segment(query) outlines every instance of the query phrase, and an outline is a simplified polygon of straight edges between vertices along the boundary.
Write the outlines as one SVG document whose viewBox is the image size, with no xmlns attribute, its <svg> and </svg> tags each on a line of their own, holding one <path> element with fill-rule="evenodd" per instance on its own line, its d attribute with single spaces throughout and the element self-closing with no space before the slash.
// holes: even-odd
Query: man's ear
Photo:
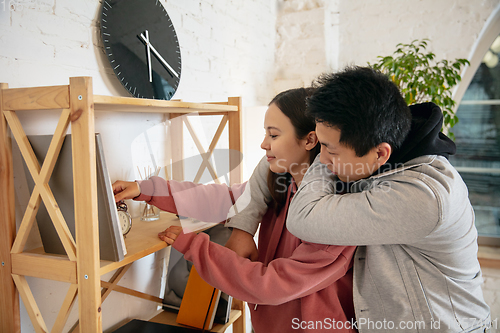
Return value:
<svg viewBox="0 0 500 333">
<path fill-rule="evenodd" d="M 316 135 L 315 131 L 310 131 L 305 138 L 305 146 L 306 150 L 310 150 L 314 148 L 318 143 L 318 139 Z"/>
<path fill-rule="evenodd" d="M 387 162 L 390 157 L 392 153 L 392 149 L 391 145 L 385 142 L 382 143 L 375 147 L 377 155 L 377 159 L 375 163 L 379 165 L 379 167 L 383 165 Z"/>
</svg>

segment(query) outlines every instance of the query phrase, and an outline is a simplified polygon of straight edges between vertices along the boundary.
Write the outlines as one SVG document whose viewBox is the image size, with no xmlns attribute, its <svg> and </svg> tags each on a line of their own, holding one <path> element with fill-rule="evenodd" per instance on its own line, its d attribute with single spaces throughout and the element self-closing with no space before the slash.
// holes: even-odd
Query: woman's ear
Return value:
<svg viewBox="0 0 500 333">
<path fill-rule="evenodd" d="M 305 138 L 305 146 L 306 150 L 310 150 L 314 148 L 318 143 L 318 139 L 316 135 L 315 131 L 310 131 Z"/>
</svg>

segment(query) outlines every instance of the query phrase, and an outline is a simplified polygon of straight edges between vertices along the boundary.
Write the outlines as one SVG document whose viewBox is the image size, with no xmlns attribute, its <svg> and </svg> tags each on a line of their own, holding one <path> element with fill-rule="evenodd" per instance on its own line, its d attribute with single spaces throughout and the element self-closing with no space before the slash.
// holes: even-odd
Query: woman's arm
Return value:
<svg viewBox="0 0 500 333">
<path fill-rule="evenodd" d="M 226 220 L 229 209 L 232 207 L 234 200 L 240 197 L 244 190 L 246 184 L 239 184 L 229 187 L 224 184 L 210 184 L 206 185 L 189 182 L 180 182 L 172 180 L 168 181 L 160 177 L 154 176 L 147 180 L 134 182 L 128 182 L 118 181 L 113 184 L 113 188 L 116 200 L 133 198 L 138 201 L 145 201 L 163 210 L 183 216 L 195 218 L 205 222 L 221 222 Z"/>
<path fill-rule="evenodd" d="M 208 235 L 191 233 L 185 234 L 181 232 L 173 244 L 174 248 L 183 253 L 188 261 L 192 261 L 200 275 L 207 283 L 237 298 L 250 303 L 276 305 L 309 295 L 326 287 L 345 275 L 351 265 L 351 260 L 356 247 L 329 246 L 307 243 L 300 244 L 290 258 L 279 258 L 272 261 L 266 266 L 260 262 L 252 262 L 247 259 L 240 257 L 232 251 L 210 241 Z M 175 238 L 169 229 L 163 236 Z M 160 238 L 165 239 L 161 234 Z"/>
</svg>

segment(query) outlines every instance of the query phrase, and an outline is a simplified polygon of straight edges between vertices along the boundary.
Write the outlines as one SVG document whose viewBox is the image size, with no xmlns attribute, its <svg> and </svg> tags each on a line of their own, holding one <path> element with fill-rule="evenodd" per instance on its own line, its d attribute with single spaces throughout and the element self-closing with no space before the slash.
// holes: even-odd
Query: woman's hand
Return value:
<svg viewBox="0 0 500 333">
<path fill-rule="evenodd" d="M 250 259 L 252 261 L 256 261 L 258 258 L 258 251 L 253 237 L 251 234 L 239 229 L 234 228 L 231 235 L 225 246 L 230 249 L 237 253 L 239 256 Z"/>
<path fill-rule="evenodd" d="M 171 226 L 166 229 L 166 230 L 159 233 L 158 236 L 159 238 L 168 244 L 171 245 L 173 244 L 175 240 L 182 231 L 182 227 L 178 226 Z"/>
<path fill-rule="evenodd" d="M 113 183 L 112 186 L 115 197 L 115 202 L 118 202 L 125 199 L 132 199 L 140 195 L 141 193 L 139 185 L 137 182 L 133 182 L 121 181 L 120 180 Z"/>
</svg>

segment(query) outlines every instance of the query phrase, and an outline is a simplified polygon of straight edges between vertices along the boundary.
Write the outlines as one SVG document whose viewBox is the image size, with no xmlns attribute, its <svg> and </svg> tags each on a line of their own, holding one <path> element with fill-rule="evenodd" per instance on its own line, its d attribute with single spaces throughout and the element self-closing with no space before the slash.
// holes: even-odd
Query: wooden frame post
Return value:
<svg viewBox="0 0 500 333">
<path fill-rule="evenodd" d="M 8 85 L 4 83 L 0 83 L 0 182 L 2 191 L 0 191 L 0 285 L 2 288 L 2 297 L 0 297 L 0 331 L 17 333 L 20 332 L 20 312 L 19 295 L 11 275 L 12 271 L 12 265 L 10 252 L 16 236 L 15 205 L 12 152 L 11 147 L 11 141 L 8 136 L 7 123 L 3 113 L 3 89 L 7 89 Z"/>
<path fill-rule="evenodd" d="M 183 152 L 184 148 L 183 139 L 183 122 L 182 118 L 183 114 L 179 113 L 170 113 L 171 127 L 171 155 L 171 176 L 173 180 L 182 181 L 184 180 L 184 169 Z M 176 139 L 174 142 L 174 137 Z"/>
<path fill-rule="evenodd" d="M 230 185 L 237 184 L 242 182 L 242 164 L 241 166 L 242 159 L 240 154 L 242 154 L 241 123 L 242 101 L 241 97 L 229 97 L 228 100 L 228 105 L 234 105 L 238 107 L 238 112 L 228 112 L 229 121 L 228 124 L 229 146 L 230 153 L 229 158 L 230 181 Z"/>
<path fill-rule="evenodd" d="M 70 100 L 73 161 L 76 242 L 77 248 L 77 270 L 80 328 L 80 332 L 102 332 L 102 322 L 100 284 L 100 267 L 98 223 L 95 132 L 93 95 L 92 90 L 92 79 L 88 77 L 70 78 Z"/>
</svg>

